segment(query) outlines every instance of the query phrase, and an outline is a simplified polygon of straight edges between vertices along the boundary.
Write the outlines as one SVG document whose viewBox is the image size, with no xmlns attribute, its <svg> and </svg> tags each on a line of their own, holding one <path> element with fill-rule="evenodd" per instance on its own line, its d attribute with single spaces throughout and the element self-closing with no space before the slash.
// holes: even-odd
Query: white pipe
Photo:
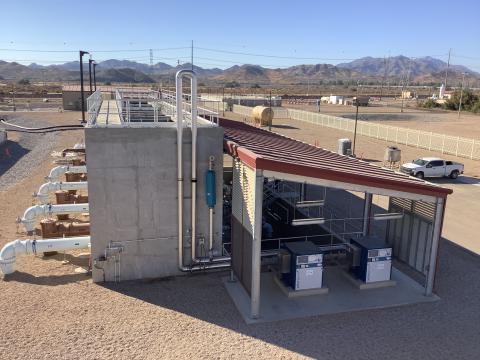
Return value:
<svg viewBox="0 0 480 360">
<path fill-rule="evenodd" d="M 196 214 L 194 208 L 196 193 L 196 186 L 193 185 L 196 180 L 196 166 L 193 165 L 196 161 L 196 151 L 194 155 L 194 149 L 196 145 L 196 76 L 194 70 L 183 69 L 176 73 L 176 106 L 177 128 L 177 146 L 178 198 L 178 260 L 180 269 L 185 270 L 183 263 L 183 86 L 182 82 L 185 75 L 191 78 L 192 124 L 192 214 Z M 192 216 L 192 241 L 191 245 L 192 251 L 192 263 L 195 258 L 195 220 Z"/>
<path fill-rule="evenodd" d="M 177 174 L 178 220 L 178 265 L 181 271 L 184 267 L 183 262 L 183 189 L 183 120 L 182 97 L 183 88 L 182 87 L 183 73 L 181 69 L 176 75 L 176 107 L 177 129 Z"/>
<path fill-rule="evenodd" d="M 24 224 L 26 231 L 30 232 L 34 230 L 35 226 L 36 218 L 39 216 L 50 214 L 59 214 L 80 213 L 89 212 L 89 206 L 88 202 L 83 204 L 67 204 L 53 205 L 49 204 L 43 205 L 37 205 L 27 208 L 20 222 Z"/>
<path fill-rule="evenodd" d="M 196 231 L 195 226 L 196 211 L 195 213 L 196 177 L 196 138 L 197 122 L 196 89 L 197 85 L 195 71 L 185 69 L 176 72 L 176 106 L 177 128 L 177 175 L 178 197 L 178 266 L 181 271 L 198 271 L 208 269 L 220 269 L 230 267 L 230 257 L 226 257 L 210 259 L 206 262 L 193 263 L 197 261 L 195 253 L 195 235 Z M 182 84 L 183 76 L 188 76 L 191 80 L 192 121 L 192 240 L 191 244 L 192 248 L 192 266 L 185 266 L 183 263 L 183 107 L 183 89 Z"/>
<path fill-rule="evenodd" d="M 54 191 L 61 190 L 83 190 L 88 188 L 88 181 L 82 182 L 49 182 L 42 184 L 39 188 L 38 192 L 33 195 L 37 197 L 41 204 L 45 204 L 48 203 L 49 197 L 49 193 Z"/>
<path fill-rule="evenodd" d="M 16 257 L 21 255 L 34 254 L 40 252 L 63 251 L 77 249 L 84 249 L 90 247 L 90 236 L 83 236 L 81 237 L 57 238 L 38 240 L 15 240 L 8 243 L 4 246 L 0 252 L 0 270 L 5 274 L 12 274 L 15 270 Z"/>
<path fill-rule="evenodd" d="M 46 178 L 47 180 L 52 181 L 57 181 L 59 180 L 61 175 L 67 173 L 67 172 L 74 173 L 87 173 L 87 167 L 85 166 L 77 166 L 63 165 L 62 165 L 52 168 L 49 174 Z"/>
<path fill-rule="evenodd" d="M 191 230 L 191 252 L 192 264 L 196 259 L 196 201 L 197 179 L 197 80 L 195 72 L 192 71 L 191 76 L 191 116 L 192 120 L 191 129 L 192 134 L 191 157 Z"/>
</svg>

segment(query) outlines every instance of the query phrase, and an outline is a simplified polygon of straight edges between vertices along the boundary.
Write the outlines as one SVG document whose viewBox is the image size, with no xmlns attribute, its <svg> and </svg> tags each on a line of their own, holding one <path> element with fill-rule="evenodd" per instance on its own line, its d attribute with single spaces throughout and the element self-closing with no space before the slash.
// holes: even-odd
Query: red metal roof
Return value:
<svg viewBox="0 0 480 360">
<path fill-rule="evenodd" d="M 454 191 L 418 179 L 353 158 L 345 156 L 290 138 L 236 121 L 224 119 L 220 119 L 219 125 L 224 128 L 224 147 L 226 152 L 233 156 L 238 158 L 247 165 L 253 168 L 341 182 L 379 188 L 444 198 Z"/>
</svg>

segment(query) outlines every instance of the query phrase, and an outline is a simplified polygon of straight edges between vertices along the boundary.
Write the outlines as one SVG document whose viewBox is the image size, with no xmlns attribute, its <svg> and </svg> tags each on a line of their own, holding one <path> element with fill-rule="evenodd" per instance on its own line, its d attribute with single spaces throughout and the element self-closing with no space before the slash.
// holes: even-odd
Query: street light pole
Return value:
<svg viewBox="0 0 480 360">
<path fill-rule="evenodd" d="M 83 57 L 85 54 L 89 54 L 88 52 L 80 50 L 79 52 L 80 66 L 80 73 L 81 93 L 81 103 L 82 119 L 82 123 L 85 123 L 85 107 L 84 100 L 85 102 L 84 95 L 83 74 Z"/>
<path fill-rule="evenodd" d="M 88 65 L 89 63 L 89 85 L 90 95 L 91 95 L 93 91 L 92 90 L 92 65 L 93 61 L 91 57 L 90 57 L 89 61 Z"/>
<path fill-rule="evenodd" d="M 96 69 L 97 63 L 95 61 L 92 63 L 93 67 L 93 75 L 94 87 L 94 91 L 97 91 L 96 78 Z"/>
<path fill-rule="evenodd" d="M 356 157 L 355 152 L 356 139 L 357 129 L 358 113 L 359 101 L 357 97 L 356 106 L 356 113 L 355 117 L 354 134 L 353 145 L 352 154 L 355 158 Z"/>
<path fill-rule="evenodd" d="M 461 90 L 461 94 L 459 104 L 458 114 L 458 118 L 460 118 L 461 108 L 462 104 L 463 92 L 465 76 L 465 74 L 467 73 L 463 72 L 462 83 Z"/>
</svg>

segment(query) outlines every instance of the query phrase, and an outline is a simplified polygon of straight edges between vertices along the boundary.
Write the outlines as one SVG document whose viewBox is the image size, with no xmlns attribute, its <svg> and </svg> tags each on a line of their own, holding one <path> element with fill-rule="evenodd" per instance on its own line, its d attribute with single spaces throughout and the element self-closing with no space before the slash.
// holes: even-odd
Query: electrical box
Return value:
<svg viewBox="0 0 480 360">
<path fill-rule="evenodd" d="M 323 253 L 316 245 L 308 241 L 303 242 L 287 243 L 283 246 L 290 254 L 290 274 L 284 274 L 284 280 L 292 289 L 297 290 L 317 289 L 322 287 L 323 273 Z"/>
<path fill-rule="evenodd" d="M 385 240 L 372 236 L 368 236 L 356 239 L 351 239 L 352 257 L 351 270 L 357 277 L 366 283 L 370 283 L 390 280 L 391 276 L 392 258 L 392 248 L 386 244 Z"/>
</svg>

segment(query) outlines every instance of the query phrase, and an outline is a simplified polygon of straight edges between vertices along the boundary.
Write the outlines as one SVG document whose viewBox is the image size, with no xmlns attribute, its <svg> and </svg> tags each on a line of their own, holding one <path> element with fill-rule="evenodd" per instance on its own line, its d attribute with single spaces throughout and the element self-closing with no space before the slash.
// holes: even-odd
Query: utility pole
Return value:
<svg viewBox="0 0 480 360">
<path fill-rule="evenodd" d="M 355 118 L 354 133 L 353 146 L 352 153 L 353 157 L 356 157 L 355 153 L 356 139 L 357 130 L 358 114 L 359 101 L 357 97 L 356 106 L 356 113 Z"/>
<path fill-rule="evenodd" d="M 380 101 L 381 101 L 383 93 L 383 88 L 386 80 L 387 74 L 387 60 L 385 56 L 384 57 L 384 75 L 381 83 L 380 94 Z"/>
<path fill-rule="evenodd" d="M 459 104 L 458 114 L 458 118 L 460 118 L 462 102 L 463 94 L 463 90 L 464 86 L 465 74 L 467 73 L 463 72 L 462 83 L 461 90 L 461 94 Z"/>
<path fill-rule="evenodd" d="M 269 104 L 270 110 L 272 113 L 272 90 L 270 89 L 269 100 Z M 271 131 L 272 122 L 273 120 L 273 116 L 271 121 L 269 121 L 269 131 Z"/>
<path fill-rule="evenodd" d="M 153 73 L 153 49 L 149 49 L 150 65 L 150 73 Z"/>
<path fill-rule="evenodd" d="M 15 83 L 13 83 L 13 89 L 12 94 L 13 98 L 12 96 L 13 109 L 14 113 L 16 111 L 15 98 Z"/>
<path fill-rule="evenodd" d="M 445 73 L 445 82 L 444 87 L 445 85 L 445 91 L 447 88 L 447 84 L 448 72 L 450 63 L 451 49 L 450 47 L 448 55 L 447 67 Z"/>
<path fill-rule="evenodd" d="M 85 106 L 84 102 L 85 100 L 84 95 L 83 76 L 83 57 L 85 54 L 89 54 L 88 52 L 80 50 L 79 52 L 80 66 L 80 75 L 81 95 L 81 103 L 82 119 L 82 123 L 85 123 Z"/>
<path fill-rule="evenodd" d="M 194 70 L 193 59 L 193 39 L 191 42 L 191 68 L 192 72 Z"/>
<path fill-rule="evenodd" d="M 222 109 L 223 117 L 225 117 L 225 87 L 223 87 L 222 90 Z"/>
</svg>

